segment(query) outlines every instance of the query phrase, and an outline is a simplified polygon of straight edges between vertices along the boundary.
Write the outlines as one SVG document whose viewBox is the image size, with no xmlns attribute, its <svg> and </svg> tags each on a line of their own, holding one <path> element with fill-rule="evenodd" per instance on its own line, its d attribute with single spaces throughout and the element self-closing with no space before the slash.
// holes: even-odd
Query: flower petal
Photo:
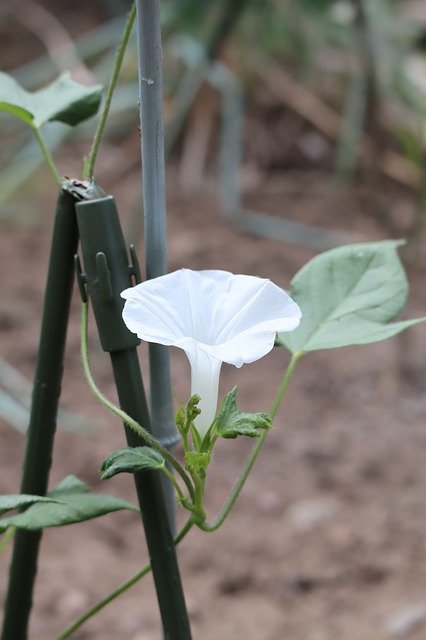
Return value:
<svg viewBox="0 0 426 640">
<path fill-rule="evenodd" d="M 218 358 L 222 361 L 240 368 L 245 363 L 250 363 L 259 359 L 271 351 L 274 345 L 276 335 L 276 331 L 265 331 L 254 334 L 248 332 L 240 334 L 223 344 L 211 346 L 207 345 L 199 345 L 202 349 L 212 357 Z"/>
<path fill-rule="evenodd" d="M 183 293 L 181 272 L 177 271 L 142 283 L 123 291 L 121 295 L 126 301 L 123 311 L 123 319 L 129 330 L 137 334 L 140 339 L 161 344 L 170 345 L 180 338 L 191 335 L 192 320 L 190 316 L 190 309 L 188 296 Z"/>
<path fill-rule="evenodd" d="M 243 332 L 257 328 L 260 330 L 281 331 L 291 330 L 298 326 L 301 316 L 300 309 L 287 293 L 269 280 L 250 276 L 237 275 L 232 278 L 227 296 L 222 305 L 222 321 L 215 343 L 220 344 Z"/>
</svg>

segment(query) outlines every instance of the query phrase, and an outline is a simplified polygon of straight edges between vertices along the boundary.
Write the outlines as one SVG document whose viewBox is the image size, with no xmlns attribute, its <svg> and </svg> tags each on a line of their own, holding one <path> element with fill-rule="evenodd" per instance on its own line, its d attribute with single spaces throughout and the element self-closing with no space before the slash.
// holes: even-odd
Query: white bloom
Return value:
<svg viewBox="0 0 426 640">
<path fill-rule="evenodd" d="M 122 292 L 121 296 L 126 299 L 123 316 L 126 326 L 141 339 L 151 342 L 178 347 L 184 350 L 188 357 L 191 367 L 191 394 L 198 394 L 201 399 L 199 406 L 201 412 L 195 424 L 201 435 L 205 434 L 215 417 L 217 407 L 219 376 L 222 361 L 239 367 L 256 360 L 267 354 L 273 348 L 276 332 L 292 331 L 300 324 L 301 312 L 297 304 L 281 289 L 269 280 L 217 270 L 195 271 L 183 269 L 160 277 L 146 281 Z"/>
</svg>

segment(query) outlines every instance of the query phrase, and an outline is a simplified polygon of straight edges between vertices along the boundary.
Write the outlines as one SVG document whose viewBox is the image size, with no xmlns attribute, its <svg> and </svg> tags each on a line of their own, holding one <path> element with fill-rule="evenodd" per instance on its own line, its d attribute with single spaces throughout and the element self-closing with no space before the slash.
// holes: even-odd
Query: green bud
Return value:
<svg viewBox="0 0 426 640">
<path fill-rule="evenodd" d="M 186 412 L 185 408 L 181 405 L 177 408 L 175 417 L 176 425 L 178 431 L 181 435 L 187 431 L 187 421 Z"/>
<path fill-rule="evenodd" d="M 188 420 L 190 421 L 194 421 L 197 416 L 201 413 L 201 410 L 197 406 L 201 399 L 199 395 L 198 394 L 194 394 L 188 401 L 186 411 Z"/>
<path fill-rule="evenodd" d="M 200 472 L 205 473 L 210 461 L 210 457 L 211 457 L 209 452 L 205 452 L 187 451 L 185 454 L 186 463 L 188 470 L 192 473 L 198 473 Z"/>
</svg>

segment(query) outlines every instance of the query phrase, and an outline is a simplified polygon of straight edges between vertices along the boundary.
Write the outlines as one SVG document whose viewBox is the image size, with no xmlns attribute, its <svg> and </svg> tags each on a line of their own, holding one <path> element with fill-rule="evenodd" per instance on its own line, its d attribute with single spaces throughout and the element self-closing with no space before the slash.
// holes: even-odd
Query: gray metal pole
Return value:
<svg viewBox="0 0 426 640">
<path fill-rule="evenodd" d="M 166 273 L 167 265 L 167 244 L 163 113 L 162 66 L 162 54 L 159 0 L 137 0 L 137 27 L 139 66 L 139 85 L 141 137 L 142 176 L 144 219 L 144 234 L 146 273 L 148 279 L 160 276 Z M 174 424 L 169 358 L 167 347 L 150 343 L 149 348 L 150 376 L 150 405 L 153 434 L 166 446 L 171 447 L 179 440 Z M 165 488 L 172 528 L 174 528 L 174 491 L 167 479 Z"/>
</svg>

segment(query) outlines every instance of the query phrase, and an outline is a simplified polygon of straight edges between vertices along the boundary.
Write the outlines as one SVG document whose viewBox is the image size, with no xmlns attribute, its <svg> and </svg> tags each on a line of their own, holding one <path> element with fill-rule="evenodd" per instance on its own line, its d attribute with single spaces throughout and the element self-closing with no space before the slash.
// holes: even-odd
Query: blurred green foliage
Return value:
<svg viewBox="0 0 426 640">
<path fill-rule="evenodd" d="M 165 93 L 171 107 L 170 118 L 174 118 L 173 109 L 183 85 L 190 85 L 189 75 L 195 77 L 192 87 L 194 102 L 203 80 L 196 77 L 203 65 L 219 56 L 241 82 L 248 94 L 256 96 L 257 83 L 252 82 L 251 66 L 255 58 L 272 59 L 291 72 L 294 78 L 333 108 L 342 119 L 342 141 L 337 140 L 339 164 L 342 157 L 347 179 L 352 179 L 358 163 L 358 158 L 346 159 L 354 144 L 359 144 L 364 131 L 373 136 L 379 131 L 388 137 L 390 147 L 395 147 L 408 161 L 418 167 L 424 160 L 423 137 L 417 134 L 423 123 L 426 107 L 425 70 L 422 83 L 422 53 L 418 47 L 426 27 L 412 19 L 406 11 L 406 4 L 392 0 L 258 0 L 183 0 L 162 0 Z M 118 4 L 110 22 L 87 31 L 75 43 L 77 53 L 99 81 L 105 84 L 112 53 L 120 34 Z M 122 131 L 133 125 L 137 91 L 136 72 L 136 48 L 130 47 L 122 77 L 123 81 L 114 100 L 112 119 Z M 43 68 L 46 79 L 54 72 L 55 62 L 44 57 L 13 73 L 30 90 L 31 78 L 40 78 L 37 67 Z M 0 136 L 6 145 L 9 138 L 12 159 L 27 155 L 25 138 L 19 133 L 10 140 L 9 126 L 0 119 Z M 21 180 L 2 180 L 0 174 L 0 198 L 8 196 Z M 82 127 L 77 136 L 90 136 L 91 128 Z M 58 144 L 65 134 L 52 135 L 52 144 Z M 2 150 L 0 159 L 6 166 L 11 163 Z M 28 171 L 14 171 L 15 176 L 26 178 Z M 181 127 L 185 120 L 186 114 L 178 117 Z M 123 12 L 127 3 L 120 3 Z"/>
</svg>

